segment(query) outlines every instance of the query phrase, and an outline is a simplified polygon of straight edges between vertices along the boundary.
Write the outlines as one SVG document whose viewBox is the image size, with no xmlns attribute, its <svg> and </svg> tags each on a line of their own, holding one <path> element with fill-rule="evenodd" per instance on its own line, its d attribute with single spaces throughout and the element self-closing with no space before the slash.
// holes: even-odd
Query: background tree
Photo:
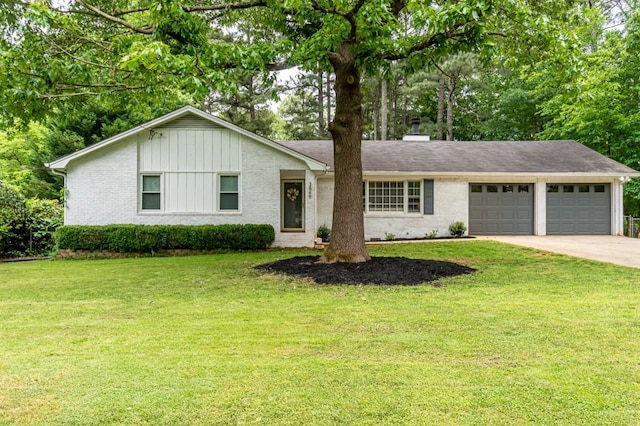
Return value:
<svg viewBox="0 0 640 426">
<path fill-rule="evenodd" d="M 325 252 L 324 260 L 358 262 L 370 259 L 365 246 L 361 198 L 361 139 L 363 131 L 361 79 L 366 75 L 376 75 L 403 59 L 406 72 L 411 73 L 447 55 L 480 47 L 494 34 L 502 34 L 507 46 L 543 40 L 545 34 L 556 34 L 552 27 L 567 4 L 550 1 L 513 2 L 506 0 L 441 0 L 430 2 L 414 0 L 242 0 L 208 2 L 167 0 L 70 0 L 60 5 L 34 1 L 20 18 L 10 23 L 10 34 L 3 39 L 2 71 L 11 77 L 0 83 L 3 103 L 11 107 L 4 114 L 38 114 L 60 106 L 60 99 L 111 96 L 122 93 L 134 93 L 138 103 L 151 104 L 169 98 L 177 89 L 199 103 L 212 91 L 225 91 L 237 87 L 237 75 L 248 71 L 266 73 L 296 64 L 309 71 L 331 69 L 334 75 L 335 107 L 328 129 L 334 141 L 335 191 L 331 244 Z M 238 34 L 238 28 L 250 27 L 256 35 L 249 44 Z"/>
<path fill-rule="evenodd" d="M 328 135 L 326 117 L 329 117 L 332 106 L 332 99 L 330 87 L 331 81 L 329 74 L 317 69 L 315 72 L 300 72 L 285 83 L 287 95 L 282 100 L 277 110 L 280 117 L 279 129 L 277 137 L 281 139 L 303 140 L 320 139 L 326 139 Z"/>
</svg>

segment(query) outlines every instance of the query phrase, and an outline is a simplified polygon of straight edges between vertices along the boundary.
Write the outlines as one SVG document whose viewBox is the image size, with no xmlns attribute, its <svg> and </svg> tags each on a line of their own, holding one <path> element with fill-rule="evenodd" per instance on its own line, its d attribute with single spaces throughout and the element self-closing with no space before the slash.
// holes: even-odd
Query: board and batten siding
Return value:
<svg viewBox="0 0 640 426">
<path fill-rule="evenodd" d="M 138 141 L 139 173 L 162 173 L 164 189 L 164 213 L 191 212 L 189 213 L 216 213 L 218 175 L 222 173 L 239 174 L 242 168 L 241 151 L 241 135 L 226 129 L 190 129 L 173 127 L 156 129 L 151 137 L 140 137 Z"/>
</svg>

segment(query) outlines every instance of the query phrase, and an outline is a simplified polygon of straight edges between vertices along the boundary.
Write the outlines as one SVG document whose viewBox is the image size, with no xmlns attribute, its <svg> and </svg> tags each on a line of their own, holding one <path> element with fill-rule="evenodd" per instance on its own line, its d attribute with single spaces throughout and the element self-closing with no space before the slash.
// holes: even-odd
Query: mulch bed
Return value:
<svg viewBox="0 0 640 426">
<path fill-rule="evenodd" d="M 359 284 L 382 285 L 416 285 L 429 282 L 436 286 L 441 286 L 436 280 L 447 277 L 473 273 L 475 269 L 462 265 L 450 262 L 429 260 L 413 259 L 402 257 L 373 257 L 370 261 L 363 263 L 336 263 L 332 264 L 318 263 L 319 256 L 300 256 L 256 266 L 256 269 L 270 272 L 302 277 L 307 277 L 320 284 Z"/>
</svg>

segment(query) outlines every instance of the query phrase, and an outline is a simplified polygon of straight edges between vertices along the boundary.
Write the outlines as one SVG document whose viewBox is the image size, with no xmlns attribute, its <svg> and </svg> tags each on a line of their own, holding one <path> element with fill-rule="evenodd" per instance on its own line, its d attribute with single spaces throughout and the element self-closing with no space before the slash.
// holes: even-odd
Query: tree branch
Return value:
<svg viewBox="0 0 640 426">
<path fill-rule="evenodd" d="M 53 47 L 58 49 L 64 54 L 76 61 L 82 63 L 86 65 L 107 69 L 114 71 L 118 68 L 107 65 L 86 60 L 82 58 L 75 55 L 71 52 L 61 46 L 54 41 L 51 41 Z"/>
<path fill-rule="evenodd" d="M 430 58 L 430 61 L 440 73 L 449 78 L 451 78 L 451 75 L 444 71 L 433 59 L 434 58 Z"/>
<path fill-rule="evenodd" d="M 267 6 L 266 1 L 260 0 L 254 0 L 256 1 L 244 2 L 238 2 L 234 3 L 207 5 L 196 5 L 188 7 L 184 6 L 182 8 L 185 12 L 192 13 L 190 12 L 205 11 L 232 10 L 236 10 Z"/>
<path fill-rule="evenodd" d="M 359 11 L 363 6 L 365 4 L 366 0 L 359 0 L 357 4 L 348 12 L 344 15 L 345 18 L 351 22 L 353 18 Z"/>
<path fill-rule="evenodd" d="M 426 50 L 433 46 L 438 44 L 443 40 L 460 38 L 469 35 L 469 31 L 461 31 L 457 32 L 453 31 L 449 32 L 435 34 L 419 43 L 413 45 L 404 52 L 400 53 L 384 52 L 377 56 L 378 58 L 388 60 L 398 60 L 405 59 L 412 54 Z"/>
<path fill-rule="evenodd" d="M 83 0 L 77 0 L 78 3 L 93 14 L 114 23 L 118 24 L 127 28 L 135 32 L 149 35 L 154 33 L 154 29 L 150 27 L 138 27 L 122 19 L 107 13 L 98 8 L 93 6 L 89 4 Z"/>
<path fill-rule="evenodd" d="M 86 96 L 98 96 L 104 93 L 103 92 L 88 91 L 84 92 L 79 92 L 65 93 L 53 94 L 47 93 L 39 95 L 39 98 L 44 99 L 69 98 L 73 97 Z M 113 91 L 116 92 L 121 92 L 131 90 L 138 90 L 145 89 L 145 86 L 134 86 L 136 87 L 114 88 Z"/>
</svg>

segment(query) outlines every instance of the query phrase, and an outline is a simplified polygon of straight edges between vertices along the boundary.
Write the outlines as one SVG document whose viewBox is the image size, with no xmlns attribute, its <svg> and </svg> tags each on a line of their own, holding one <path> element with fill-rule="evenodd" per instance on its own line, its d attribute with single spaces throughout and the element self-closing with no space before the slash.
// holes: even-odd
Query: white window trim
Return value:
<svg viewBox="0 0 640 426">
<path fill-rule="evenodd" d="M 238 172 L 217 172 L 216 187 L 216 212 L 223 215 L 226 214 L 237 214 L 241 213 L 242 209 L 242 194 L 241 187 L 242 189 L 241 174 Z M 234 176 L 238 178 L 238 187 L 237 192 L 223 192 L 226 193 L 237 193 L 238 197 L 238 208 L 234 210 L 230 209 L 221 209 L 221 194 L 223 193 L 221 190 L 221 178 L 224 177 L 234 177 Z"/>
<path fill-rule="evenodd" d="M 370 179 L 364 179 L 365 187 L 364 196 L 365 194 L 365 209 L 364 214 L 367 216 L 374 216 L 378 217 L 383 216 L 422 216 L 424 208 L 424 179 L 396 179 L 374 178 Z M 369 182 L 403 182 L 403 211 L 370 211 L 369 208 L 370 205 L 369 200 Z M 413 212 L 409 212 L 409 182 L 419 182 L 420 195 L 419 211 Z"/>
<path fill-rule="evenodd" d="M 138 201 L 138 212 L 145 214 L 158 214 L 164 212 L 164 173 L 162 172 L 147 171 L 139 173 Z M 143 209 L 143 194 L 145 193 L 143 190 L 143 184 L 144 176 L 160 176 L 160 188 L 159 192 L 160 196 L 160 209 Z"/>
</svg>

